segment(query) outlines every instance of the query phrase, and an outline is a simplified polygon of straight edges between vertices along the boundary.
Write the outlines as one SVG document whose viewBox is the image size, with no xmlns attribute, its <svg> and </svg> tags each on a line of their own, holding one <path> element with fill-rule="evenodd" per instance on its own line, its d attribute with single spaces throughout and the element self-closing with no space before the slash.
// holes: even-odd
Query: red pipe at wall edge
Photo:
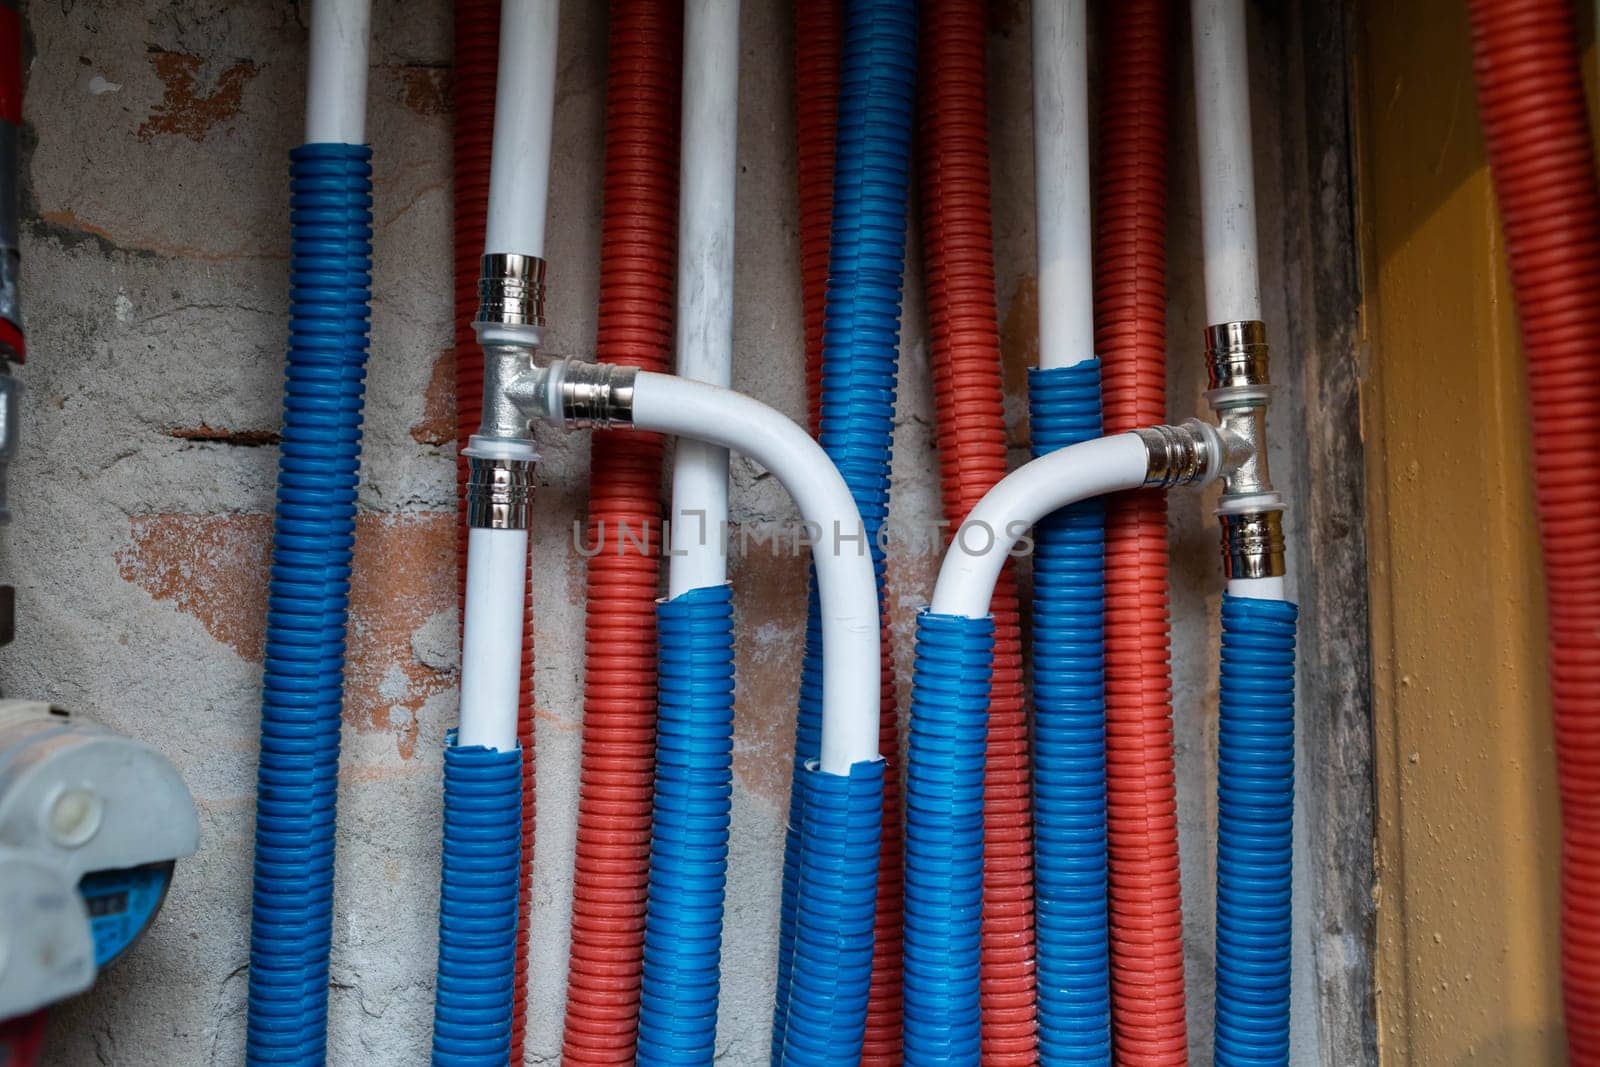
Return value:
<svg viewBox="0 0 1600 1067">
<path fill-rule="evenodd" d="M 656 623 L 662 507 L 660 499 L 662 444 L 658 434 L 597 434 L 593 439 L 587 543 L 599 551 L 587 561 L 583 741 L 563 1062 L 570 1064 L 633 1064 L 636 1044 L 652 816 L 656 714 Z M 678 0 L 613 0 L 610 7 L 602 233 L 596 359 L 668 373 L 674 339 L 682 9 Z"/>
<path fill-rule="evenodd" d="M 1600 1065 L 1600 501 L 1590 475 L 1600 444 L 1600 197 L 1587 118 L 1574 13 L 1562 0 L 1475 0 L 1470 4 L 1479 104 L 1506 242 L 1527 367 L 1532 414 L 1534 480 L 1549 613 L 1551 682 L 1562 815 L 1561 884 L 1561 957 L 1565 1022 L 1571 1064 Z"/>
<path fill-rule="evenodd" d="M 0 1067 L 34 1067 L 40 1061 L 46 1030 L 47 1012 L 42 1009 L 26 1015 L 17 1016 L 0 1023 Z"/>
<path fill-rule="evenodd" d="M 1106 523 L 1106 634 L 1108 833 L 1113 1029 L 1116 1062 L 1124 1067 L 1186 1064 L 1187 1045 L 1169 644 L 1166 501 L 1160 493 L 1142 492 L 1111 498 Z M 1096 349 L 1102 363 L 1104 428 L 1107 435 L 1165 421 L 1167 139 L 1170 116 L 1172 5 L 1166 0 L 1128 0 L 1102 7 L 1106 39 L 1102 82 L 1095 262 Z"/>
<path fill-rule="evenodd" d="M 1007 473 L 1007 446 L 993 257 L 986 88 L 987 4 L 981 0 L 928 0 L 920 11 L 919 172 L 921 181 L 923 254 L 944 516 L 955 530 L 989 489 Z M 984 802 L 984 875 L 982 912 L 981 1027 L 982 1063 L 990 1065 L 1037 1063 L 1033 880 L 1028 728 L 1023 699 L 1021 641 L 1015 575 L 1008 566 L 996 589 L 991 608 L 995 627 Z"/>
<path fill-rule="evenodd" d="M 467 534 L 466 519 L 467 459 L 460 453 L 480 424 L 484 365 L 471 325 L 476 315 L 479 266 L 485 240 L 500 20 L 500 0 L 458 0 L 455 4 L 453 170 L 456 435 L 456 463 L 458 506 L 458 580 L 464 609 Z M 532 566 L 527 568 L 518 713 L 518 738 L 523 757 L 521 863 L 512 1032 L 508 1063 L 514 1067 L 522 1065 L 525 1038 L 533 851 L 536 819 L 533 684 L 534 675 Z"/>
</svg>

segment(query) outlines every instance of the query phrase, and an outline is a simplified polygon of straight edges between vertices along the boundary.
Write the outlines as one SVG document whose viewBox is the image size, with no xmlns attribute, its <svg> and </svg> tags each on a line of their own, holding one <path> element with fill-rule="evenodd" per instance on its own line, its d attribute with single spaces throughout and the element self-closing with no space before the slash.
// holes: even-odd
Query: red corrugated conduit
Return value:
<svg viewBox="0 0 1600 1067">
<path fill-rule="evenodd" d="M 485 241 L 500 19 L 500 0 L 457 0 L 455 6 L 453 167 L 456 433 L 457 443 L 456 467 L 458 499 L 458 577 L 464 606 L 466 555 L 466 459 L 460 452 L 481 423 L 483 362 L 471 325 L 477 312 L 479 267 Z M 519 891 L 519 921 L 510 1065 L 521 1067 L 525 1038 L 531 886 L 535 824 L 535 754 L 533 720 L 533 634 L 532 569 L 527 568 L 518 731 L 523 757 L 522 825 L 522 870 Z"/>
<path fill-rule="evenodd" d="M 1007 470 L 1007 448 L 992 246 L 986 80 L 987 4 L 979 0 L 942 0 L 922 6 L 919 114 L 922 233 L 944 514 L 953 530 Z M 1014 573 L 1007 567 L 991 601 L 995 624 L 994 669 L 990 695 L 984 806 L 985 824 L 982 930 L 982 1055 L 984 1064 L 1027 1064 L 1037 1062 L 1033 913 L 1032 840 L 1029 795 L 1028 728 L 1024 710 L 1018 601 Z"/>
<path fill-rule="evenodd" d="M 824 317 L 831 237 L 837 103 L 842 41 L 842 0 L 814 0 L 795 4 L 795 75 L 797 115 L 800 262 L 809 423 L 813 437 L 820 433 L 821 382 Z"/>
<path fill-rule="evenodd" d="M 1574 1065 L 1600 1064 L 1600 502 L 1590 473 L 1600 448 L 1600 201 L 1586 111 L 1573 11 L 1562 0 L 1473 0 L 1471 7 L 1479 100 L 1506 240 L 1530 384 L 1535 484 L 1550 623 L 1550 661 L 1562 813 L 1562 962 L 1565 1017 L 1570 1058 Z"/>
<path fill-rule="evenodd" d="M 571 1064 L 630 1064 L 634 1062 L 649 863 L 656 718 L 656 599 L 659 595 L 661 439 L 652 433 L 599 434 L 593 440 L 587 545 L 600 551 L 588 560 L 583 745 L 563 1062 Z M 676 262 L 682 4 L 676 0 L 612 0 L 610 17 L 600 289 L 596 358 L 663 373 L 671 370 Z"/>
<path fill-rule="evenodd" d="M 806 0 L 795 5 L 797 127 L 801 274 L 809 422 L 813 435 L 820 431 L 823 330 L 831 237 L 836 126 L 843 29 L 843 4 L 838 0 Z M 898 772 L 900 744 L 891 634 L 886 619 L 882 639 L 882 703 L 880 749 L 886 760 L 874 954 L 867 1023 L 861 1061 L 863 1067 L 887 1067 L 901 1063 L 903 874 L 900 778 Z"/>
<path fill-rule="evenodd" d="M 1114 1042 L 1117 1062 L 1125 1067 L 1187 1063 L 1182 932 L 1169 654 L 1166 504 L 1164 494 L 1140 492 L 1111 500 L 1106 526 L 1107 742 L 1109 879 Z M 1102 363 L 1105 432 L 1110 434 L 1165 421 L 1165 237 L 1172 14 L 1168 0 L 1132 0 L 1105 7 L 1106 57 L 1102 83 L 1095 277 L 1096 346 Z"/>
</svg>

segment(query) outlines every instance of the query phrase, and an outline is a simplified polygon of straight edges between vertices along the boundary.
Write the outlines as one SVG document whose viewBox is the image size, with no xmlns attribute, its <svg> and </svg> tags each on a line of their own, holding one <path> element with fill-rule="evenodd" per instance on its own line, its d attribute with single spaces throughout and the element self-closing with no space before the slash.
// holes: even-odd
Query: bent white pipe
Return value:
<svg viewBox="0 0 1600 1067">
<path fill-rule="evenodd" d="M 879 707 L 879 630 L 876 582 L 862 522 L 846 483 L 819 444 L 801 427 L 763 403 L 723 388 L 670 375 L 642 372 L 635 377 L 631 419 L 635 428 L 692 438 L 743 454 L 775 475 L 794 499 L 804 520 L 821 532 L 813 547 L 823 625 L 823 700 L 820 766 L 825 773 L 845 775 L 854 763 L 878 759 Z"/>
<path fill-rule="evenodd" d="M 306 144 L 333 143 L 360 145 L 365 141 L 365 108 L 368 73 L 368 45 L 371 17 L 370 0 L 318 0 L 312 5 L 306 112 Z"/>
<path fill-rule="evenodd" d="M 1192 6 L 1193 46 L 1207 322 L 1212 324 L 1262 318 L 1249 97 L 1244 0 L 1194 0 Z"/>
<path fill-rule="evenodd" d="M 685 4 L 678 291 L 676 340 L 677 374 L 724 388 L 731 386 L 732 365 L 737 114 L 740 4 L 735 0 L 690 0 Z M 675 447 L 672 469 L 671 542 L 668 591 L 672 598 L 694 589 L 719 586 L 728 578 L 723 536 L 728 514 L 728 455 L 726 449 L 702 441 L 680 440 Z"/>
<path fill-rule="evenodd" d="M 486 254 L 508 253 L 543 257 L 544 249 L 552 137 L 559 10 L 559 0 L 504 0 L 502 8 L 489 199 L 486 230 Z"/>
<path fill-rule="evenodd" d="M 1030 461 L 998 482 L 969 513 L 944 557 L 930 607 L 933 613 L 978 618 L 988 616 L 994 589 L 1007 557 L 1035 523 L 1061 508 L 1092 497 L 1143 486 L 1149 470 L 1149 450 L 1137 433 L 1128 432 L 1068 446 Z"/>
<path fill-rule="evenodd" d="M 1091 244 L 1086 0 L 1037 1 L 1033 5 L 1033 77 L 1040 368 L 1070 367 L 1094 358 L 1093 282 Z"/>
</svg>

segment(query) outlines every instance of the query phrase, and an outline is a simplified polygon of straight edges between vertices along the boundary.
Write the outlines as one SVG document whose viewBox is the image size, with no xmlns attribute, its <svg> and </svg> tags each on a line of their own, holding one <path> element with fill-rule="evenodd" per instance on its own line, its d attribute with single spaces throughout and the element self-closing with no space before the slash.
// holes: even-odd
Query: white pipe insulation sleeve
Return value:
<svg viewBox="0 0 1600 1067">
<path fill-rule="evenodd" d="M 1192 9 L 1194 70 L 1196 97 L 1207 322 L 1213 324 L 1262 318 L 1250 117 L 1248 61 L 1244 0 L 1193 0 Z"/>
<path fill-rule="evenodd" d="M 1143 439 L 1131 432 L 1071 445 L 1032 460 L 998 482 L 969 513 L 947 550 L 937 580 L 930 608 L 933 613 L 978 618 L 988 616 L 995 586 L 1006 560 L 1034 524 L 1055 511 L 1077 502 L 1108 493 L 1142 487 L 1149 469 L 1149 454 Z"/>
<path fill-rule="evenodd" d="M 365 113 L 367 89 L 369 36 L 371 19 L 370 0 L 314 0 L 311 11 L 305 141 L 309 144 L 334 143 L 359 145 L 365 143 Z"/>
<path fill-rule="evenodd" d="M 543 257 L 552 141 L 559 11 L 559 0 L 503 0 L 502 8 L 485 253 L 509 253 Z"/>
<path fill-rule="evenodd" d="M 456 743 L 464 747 L 479 746 L 502 750 L 516 749 L 525 584 L 529 539 L 527 530 L 473 528 L 469 530 L 460 691 L 460 721 Z"/>
<path fill-rule="evenodd" d="M 743 454 L 773 473 L 792 496 L 804 520 L 820 533 L 813 545 L 823 632 L 822 729 L 820 767 L 826 773 L 845 775 L 854 763 L 878 758 L 879 708 L 879 627 L 876 582 L 863 524 L 847 485 L 827 455 L 805 430 L 765 404 L 732 391 L 674 376 L 642 372 L 634 379 L 633 424 L 636 428 L 698 439 Z"/>
<path fill-rule="evenodd" d="M 733 332 L 734 257 L 740 5 L 736 0 L 689 0 L 685 5 L 678 259 L 677 374 L 725 388 L 731 385 Z M 696 588 L 720 586 L 727 579 L 724 537 L 728 512 L 728 455 L 726 449 L 697 441 L 679 441 L 673 453 L 669 595 L 675 597 Z"/>
<path fill-rule="evenodd" d="M 1033 5 L 1033 77 L 1039 321 L 1039 364 L 1041 368 L 1069 367 L 1094 358 L 1093 274 L 1091 250 L 1092 219 L 1090 202 L 1087 49 L 1087 0 L 1037 0 Z"/>
</svg>

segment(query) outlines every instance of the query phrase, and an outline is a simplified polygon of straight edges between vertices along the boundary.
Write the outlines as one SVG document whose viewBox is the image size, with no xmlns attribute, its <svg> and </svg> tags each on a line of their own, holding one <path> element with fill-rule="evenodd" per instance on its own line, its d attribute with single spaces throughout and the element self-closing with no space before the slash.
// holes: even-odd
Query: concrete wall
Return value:
<svg viewBox="0 0 1600 1067">
<path fill-rule="evenodd" d="M 202 852 L 181 864 L 167 905 L 146 941 L 88 994 L 53 1014 L 51 1064 L 239 1063 L 243 1043 L 256 723 L 261 673 L 264 594 L 286 306 L 286 152 L 300 137 L 307 5 L 284 1 L 67 0 L 30 4 L 24 270 L 32 352 L 5 570 L 19 586 L 19 640 L 0 660 L 7 693 L 47 695 L 157 745 L 180 765 L 202 810 Z M 378 0 L 368 125 L 375 152 L 375 301 L 344 737 L 330 1055 L 335 1063 L 423 1062 L 431 1017 L 441 738 L 455 718 L 456 635 L 450 373 L 449 4 Z M 802 562 L 734 563 L 740 641 L 735 810 L 719 1049 L 731 1064 L 765 1060 L 787 768 L 803 618 Z M 550 437 L 540 477 L 538 599 L 539 819 L 528 1063 L 558 1060 L 579 748 L 583 574 L 570 534 L 584 507 L 587 440 Z M 736 385 L 803 418 L 788 4 L 753 0 L 745 4 L 741 98 Z M 1172 506 L 1176 682 L 1192 1031 L 1197 1056 L 1209 1059 L 1216 610 L 1221 582 L 1207 503 L 1185 496 Z M 594 338 L 605 60 L 603 4 L 564 4 L 549 249 L 554 349 L 586 354 Z M 990 35 L 997 256 L 1010 411 L 1020 417 L 1024 369 L 1036 354 L 1027 3 L 995 3 Z M 1176 105 L 1172 255 L 1173 417 L 1199 411 L 1201 307 L 1192 139 L 1186 95 Z M 894 509 L 908 523 L 937 513 L 933 420 L 918 271 L 907 287 Z M 1290 315 L 1280 180 L 1297 121 L 1281 112 L 1279 54 L 1268 49 L 1255 76 L 1269 317 L 1276 328 Z M 903 693 L 909 689 L 910 618 L 930 590 L 934 555 L 902 554 L 889 567 Z M 771 478 L 734 462 L 733 517 L 742 522 L 788 519 L 793 510 Z M 1317 1059 L 1317 1026 L 1297 1030 L 1296 1063 Z M 1287 485 L 1299 482 L 1297 448 L 1272 457 Z M 1296 993 L 1308 1009 L 1314 975 L 1302 962 Z"/>
</svg>

